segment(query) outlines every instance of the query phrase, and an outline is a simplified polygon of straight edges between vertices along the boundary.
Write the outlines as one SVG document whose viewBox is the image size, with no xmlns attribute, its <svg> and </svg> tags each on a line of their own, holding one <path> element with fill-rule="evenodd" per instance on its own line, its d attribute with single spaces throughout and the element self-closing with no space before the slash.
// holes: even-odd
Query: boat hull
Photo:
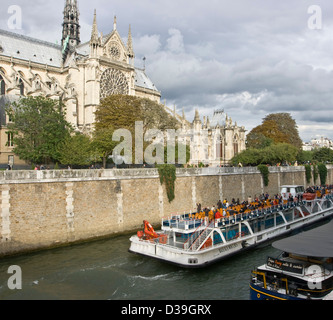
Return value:
<svg viewBox="0 0 333 320">
<path fill-rule="evenodd" d="M 135 236 L 131 238 L 131 244 L 129 252 L 157 259 L 168 263 L 187 268 L 199 268 L 204 267 L 237 254 L 250 248 L 242 246 L 242 242 L 231 243 L 224 247 L 218 246 L 211 249 L 194 252 L 180 250 L 170 247 L 141 241 Z"/>
<path fill-rule="evenodd" d="M 288 295 L 278 292 L 271 291 L 261 287 L 251 283 L 250 288 L 250 300 L 305 300 L 294 296 Z"/>
</svg>

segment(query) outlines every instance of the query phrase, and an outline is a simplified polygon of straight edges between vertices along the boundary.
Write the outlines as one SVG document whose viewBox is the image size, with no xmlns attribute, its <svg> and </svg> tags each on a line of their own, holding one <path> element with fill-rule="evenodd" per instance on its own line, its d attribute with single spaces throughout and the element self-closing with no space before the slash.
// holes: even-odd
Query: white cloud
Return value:
<svg viewBox="0 0 333 320">
<path fill-rule="evenodd" d="M 184 45 L 183 36 L 179 30 L 175 29 L 169 29 L 169 31 L 168 32 L 170 37 L 166 40 L 167 44 L 166 49 L 171 52 L 178 54 L 179 53 L 183 53 L 184 51 Z"/>
</svg>

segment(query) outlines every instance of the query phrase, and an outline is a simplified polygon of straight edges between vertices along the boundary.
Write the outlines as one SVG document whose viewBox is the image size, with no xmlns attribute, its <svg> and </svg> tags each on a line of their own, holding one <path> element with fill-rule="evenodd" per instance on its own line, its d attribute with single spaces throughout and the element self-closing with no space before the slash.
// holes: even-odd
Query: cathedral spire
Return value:
<svg viewBox="0 0 333 320">
<path fill-rule="evenodd" d="M 99 34 L 98 31 L 96 14 L 96 10 L 95 8 L 94 15 L 92 30 L 90 43 L 91 51 L 91 56 L 96 56 L 98 48 L 100 44 Z"/>
<path fill-rule="evenodd" d="M 201 121 L 200 118 L 199 112 L 197 108 L 195 111 L 195 116 L 194 121 L 196 122 L 200 122 Z"/>
<path fill-rule="evenodd" d="M 77 0 L 66 0 L 63 15 L 64 13 L 64 18 L 62 26 L 63 26 L 62 39 L 62 46 L 68 42 L 69 50 L 71 51 L 75 51 L 76 46 L 80 44 L 80 36 L 79 13 Z"/>
<path fill-rule="evenodd" d="M 131 31 L 131 25 L 129 25 L 128 42 L 127 41 L 128 57 L 131 59 L 133 59 L 135 56 L 133 48 L 132 36 Z"/>
<path fill-rule="evenodd" d="M 91 38 L 90 42 L 93 43 L 99 42 L 98 41 L 98 37 L 99 39 L 98 32 L 97 24 L 96 13 L 96 8 L 94 11 L 94 16 L 92 29 Z"/>
</svg>

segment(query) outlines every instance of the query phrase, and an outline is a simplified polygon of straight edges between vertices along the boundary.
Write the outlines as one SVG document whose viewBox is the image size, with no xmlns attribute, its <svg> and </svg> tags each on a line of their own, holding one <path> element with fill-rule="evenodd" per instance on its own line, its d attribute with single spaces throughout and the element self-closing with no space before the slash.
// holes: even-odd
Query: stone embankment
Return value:
<svg viewBox="0 0 333 320">
<path fill-rule="evenodd" d="M 262 176 L 256 168 L 212 168 L 178 169 L 175 187 L 176 198 L 170 204 L 167 197 L 165 186 L 160 184 L 158 171 L 154 169 L 98 170 L 63 170 L 29 171 L 0 171 L 0 230 L 1 234 L 0 255 L 5 255 L 46 248 L 134 231 L 141 228 L 143 220 L 147 220 L 156 225 L 160 224 L 162 218 L 171 214 L 188 212 L 196 209 L 196 203 L 201 203 L 203 207 L 216 205 L 218 200 L 237 198 L 243 200 L 267 192 L 271 195 L 278 193 L 282 185 L 289 184 L 307 185 L 304 167 L 270 167 L 269 186 L 264 186 Z M 329 168 L 327 183 L 333 183 L 333 166 Z M 311 184 L 319 184 L 313 180 Z"/>
</svg>

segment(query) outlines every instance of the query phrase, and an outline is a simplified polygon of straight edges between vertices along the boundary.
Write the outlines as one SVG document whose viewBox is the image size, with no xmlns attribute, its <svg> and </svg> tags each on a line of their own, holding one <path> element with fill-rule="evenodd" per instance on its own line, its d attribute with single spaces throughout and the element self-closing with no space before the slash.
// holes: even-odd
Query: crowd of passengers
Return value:
<svg viewBox="0 0 333 320">
<path fill-rule="evenodd" d="M 317 197 L 325 195 L 327 193 L 331 193 L 333 189 L 333 185 L 327 185 L 323 186 L 310 186 L 306 188 L 305 192 L 308 193 L 317 193 Z"/>
<path fill-rule="evenodd" d="M 216 206 L 202 208 L 200 203 L 197 204 L 197 212 L 191 215 L 191 218 L 199 219 L 203 219 L 207 216 L 211 220 L 215 218 L 216 219 L 233 216 L 238 214 L 249 213 L 254 211 L 263 209 L 268 208 L 274 206 L 280 205 L 286 202 L 298 202 L 302 201 L 302 195 L 300 194 L 294 197 L 290 194 L 288 199 L 284 201 L 281 194 L 277 194 L 272 197 L 267 193 L 259 195 L 259 197 L 255 196 L 253 200 L 250 195 L 246 201 L 240 202 L 239 197 L 236 201 L 233 197 L 230 204 L 226 198 L 223 202 L 220 200 L 218 201 Z M 308 187 L 305 192 L 308 193 L 315 193 L 319 196 L 332 192 L 333 188 L 333 185 L 328 185 L 324 186 L 318 186 Z"/>
</svg>

